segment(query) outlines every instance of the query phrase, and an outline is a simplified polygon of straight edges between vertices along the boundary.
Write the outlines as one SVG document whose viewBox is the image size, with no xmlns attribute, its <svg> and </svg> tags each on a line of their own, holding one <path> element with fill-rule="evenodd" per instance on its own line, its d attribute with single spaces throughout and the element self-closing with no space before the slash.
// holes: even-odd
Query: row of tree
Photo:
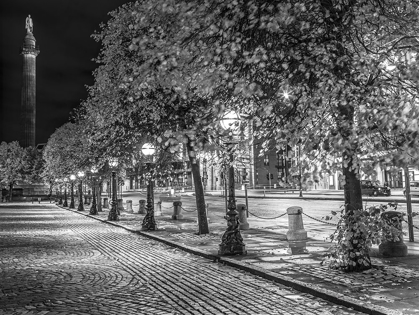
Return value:
<svg viewBox="0 0 419 315">
<path fill-rule="evenodd" d="M 2 189 L 2 193 L 5 194 L 6 189 L 9 200 L 12 200 L 13 186 L 19 182 L 34 183 L 38 183 L 42 182 L 42 165 L 43 167 L 42 153 L 33 147 L 22 148 L 17 141 L 7 143 L 3 141 L 0 145 L 0 186 Z"/>
<path fill-rule="evenodd" d="M 110 159 L 118 159 L 125 166 L 142 159 L 140 152 L 141 143 L 152 141 L 159 149 L 159 156 L 174 156 L 186 147 L 193 175 L 197 201 L 199 233 L 209 233 L 203 190 L 196 155 L 210 144 L 222 148 L 224 138 L 230 133 L 221 129 L 218 123 L 225 113 L 233 109 L 246 118 L 241 125 L 243 129 L 250 126 L 255 137 L 263 142 L 266 150 L 282 150 L 288 145 L 298 145 L 306 156 L 321 165 L 321 171 L 342 170 L 344 177 L 345 205 L 347 213 L 363 208 L 360 184 L 360 170 L 363 166 L 363 157 L 367 155 L 379 162 L 395 165 L 415 164 L 419 160 L 417 135 L 419 111 L 417 104 L 418 80 L 417 58 L 419 22 L 418 1 L 376 0 L 281 0 L 276 2 L 260 0 L 184 0 L 145 0 L 127 4 L 110 13 L 111 18 L 93 37 L 103 45 L 96 61 L 100 64 L 94 73 L 94 84 L 88 88 L 89 96 L 81 105 L 72 122 L 62 126 L 51 137 L 44 151 L 45 177 L 52 181 L 78 169 L 93 166 L 105 167 Z M 366 268 L 359 258 L 359 250 L 352 245 L 353 256 L 347 262 L 354 270 Z"/>
</svg>

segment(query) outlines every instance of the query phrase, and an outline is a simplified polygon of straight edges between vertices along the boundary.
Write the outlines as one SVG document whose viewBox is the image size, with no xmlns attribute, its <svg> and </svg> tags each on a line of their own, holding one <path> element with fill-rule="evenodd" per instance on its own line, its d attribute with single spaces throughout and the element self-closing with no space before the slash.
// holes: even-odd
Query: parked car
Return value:
<svg viewBox="0 0 419 315">
<path fill-rule="evenodd" d="M 419 196 L 419 181 L 411 181 L 410 184 L 410 195 L 415 195 Z M 403 193 L 404 195 L 406 194 L 404 189 Z"/>
<path fill-rule="evenodd" d="M 383 186 L 377 181 L 365 180 L 361 180 L 361 193 L 365 195 L 374 196 L 382 195 L 387 196 L 391 196 L 391 189 L 387 186 Z"/>
</svg>

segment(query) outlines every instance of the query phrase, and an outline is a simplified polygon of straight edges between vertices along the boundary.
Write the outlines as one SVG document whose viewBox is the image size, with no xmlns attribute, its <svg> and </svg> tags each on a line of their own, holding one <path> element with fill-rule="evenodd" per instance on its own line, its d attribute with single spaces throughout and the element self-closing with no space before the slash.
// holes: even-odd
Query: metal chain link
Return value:
<svg viewBox="0 0 419 315">
<path fill-rule="evenodd" d="M 187 210 L 181 206 L 181 209 L 185 211 L 186 212 L 194 212 L 198 210 L 196 209 L 190 210 L 192 211 Z"/>
<path fill-rule="evenodd" d="M 258 218 L 263 219 L 271 220 L 272 219 L 276 219 L 281 217 L 287 214 L 287 212 L 284 213 L 276 217 L 272 217 L 268 218 L 264 217 L 259 217 L 261 216 L 256 215 L 250 211 L 248 211 L 249 213 L 250 214 Z"/>
<path fill-rule="evenodd" d="M 304 215 L 316 221 L 326 224 L 336 226 L 338 225 L 336 223 L 332 223 L 324 221 L 321 220 L 313 217 L 303 212 Z"/>
<path fill-rule="evenodd" d="M 419 227 L 418 227 L 413 224 L 412 225 L 413 227 L 419 230 Z M 403 220 L 405 223 L 409 224 L 409 222 L 404 219 Z"/>
</svg>

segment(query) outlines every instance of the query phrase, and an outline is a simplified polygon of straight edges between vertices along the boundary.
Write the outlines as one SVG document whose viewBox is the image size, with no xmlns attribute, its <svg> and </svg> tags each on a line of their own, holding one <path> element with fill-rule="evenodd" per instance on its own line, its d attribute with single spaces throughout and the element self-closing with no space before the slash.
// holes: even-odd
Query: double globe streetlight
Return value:
<svg viewBox="0 0 419 315">
<path fill-rule="evenodd" d="M 64 183 L 64 196 L 63 207 L 68 207 L 67 198 L 67 188 L 68 178 L 66 177 L 63 179 Z"/>
<path fill-rule="evenodd" d="M 69 208 L 71 209 L 73 209 L 75 208 L 74 193 L 74 183 L 76 179 L 76 175 L 72 174 L 71 176 L 70 174 L 71 188 L 70 204 Z"/>
<path fill-rule="evenodd" d="M 115 159 L 111 159 L 113 160 L 109 161 L 109 165 L 112 169 L 112 181 L 111 190 L 112 194 L 111 209 L 109 212 L 108 216 L 108 220 L 111 221 L 118 221 L 119 219 L 119 215 L 117 207 L 117 189 L 116 172 L 116 168 L 118 165 L 118 161 Z"/>
<path fill-rule="evenodd" d="M 157 227 L 154 216 L 154 207 L 153 184 L 153 177 L 154 173 L 153 162 L 147 164 L 145 177 L 148 181 L 147 186 L 147 193 L 146 214 L 142 223 L 142 230 L 148 231 L 152 231 L 157 230 Z M 153 145 L 149 143 L 145 143 L 142 147 L 142 153 L 146 156 L 151 156 L 155 153 L 155 149 Z"/>
<path fill-rule="evenodd" d="M 235 184 L 234 158 L 234 148 L 237 142 L 234 138 L 234 133 L 237 133 L 240 118 L 236 112 L 230 111 L 225 114 L 220 122 L 223 129 L 229 132 L 229 138 L 225 142 L 227 145 L 229 153 L 229 164 L 228 181 L 229 185 L 228 194 L 227 211 L 225 217 L 227 221 L 227 228 L 222 237 L 221 242 L 219 245 L 219 255 L 241 255 L 246 254 L 245 245 L 239 229 L 239 222 L 238 213 L 236 209 L 235 190 Z"/>
<path fill-rule="evenodd" d="M 92 177 L 91 175 L 92 181 L 92 203 L 89 214 L 92 215 L 97 215 L 98 213 L 96 198 L 96 175 L 98 171 L 96 167 L 92 167 L 91 169 Z"/>
<path fill-rule="evenodd" d="M 80 179 L 78 187 L 79 197 L 78 211 L 84 211 L 83 200 L 83 190 L 82 181 L 85 175 L 86 174 L 82 171 L 80 171 L 77 173 L 77 177 Z"/>
</svg>

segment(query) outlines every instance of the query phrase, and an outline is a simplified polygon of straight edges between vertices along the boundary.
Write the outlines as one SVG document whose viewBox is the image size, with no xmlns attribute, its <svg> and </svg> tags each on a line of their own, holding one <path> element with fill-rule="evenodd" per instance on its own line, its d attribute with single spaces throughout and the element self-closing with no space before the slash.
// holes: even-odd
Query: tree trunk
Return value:
<svg viewBox="0 0 419 315">
<path fill-rule="evenodd" d="M 102 206 L 101 197 L 103 189 L 103 183 L 102 181 L 98 183 L 97 187 L 96 192 L 97 208 L 98 212 L 102 212 L 103 211 Z"/>
<path fill-rule="evenodd" d="M 206 210 L 206 206 L 203 185 L 201 179 L 199 167 L 196 160 L 196 153 L 191 145 L 190 139 L 187 144 L 187 148 L 189 159 L 191 163 L 191 167 L 195 189 L 196 203 L 197 207 L 198 225 L 198 234 L 208 234 L 209 230 Z"/>
<path fill-rule="evenodd" d="M 12 202 L 13 188 L 13 183 L 10 183 L 9 186 L 9 202 Z"/>
<path fill-rule="evenodd" d="M 359 175 L 357 171 L 358 167 L 353 164 L 354 153 L 346 151 L 344 155 L 346 155 L 346 162 L 344 157 L 342 168 L 343 168 L 343 173 L 345 180 L 344 190 L 345 210 L 346 212 L 354 210 L 358 210 L 363 209 L 360 179 L 356 176 Z"/>
<path fill-rule="evenodd" d="M 345 180 L 344 189 L 345 211 L 349 218 L 349 221 L 353 221 L 360 217 L 355 215 L 355 211 L 363 210 L 361 187 L 359 175 L 359 167 L 357 164 L 357 143 L 352 143 L 351 147 L 347 147 L 342 154 L 342 164 L 344 179 Z M 367 244 L 369 236 L 368 231 L 362 231 L 355 225 L 350 224 L 346 232 L 348 235 L 352 235 L 345 245 L 345 254 L 346 258 L 345 263 L 344 270 L 349 272 L 366 270 L 372 267 Z M 349 141 L 354 127 L 354 110 L 353 106 L 341 106 L 339 108 L 341 113 L 340 122 L 340 132 L 343 139 Z"/>
</svg>

